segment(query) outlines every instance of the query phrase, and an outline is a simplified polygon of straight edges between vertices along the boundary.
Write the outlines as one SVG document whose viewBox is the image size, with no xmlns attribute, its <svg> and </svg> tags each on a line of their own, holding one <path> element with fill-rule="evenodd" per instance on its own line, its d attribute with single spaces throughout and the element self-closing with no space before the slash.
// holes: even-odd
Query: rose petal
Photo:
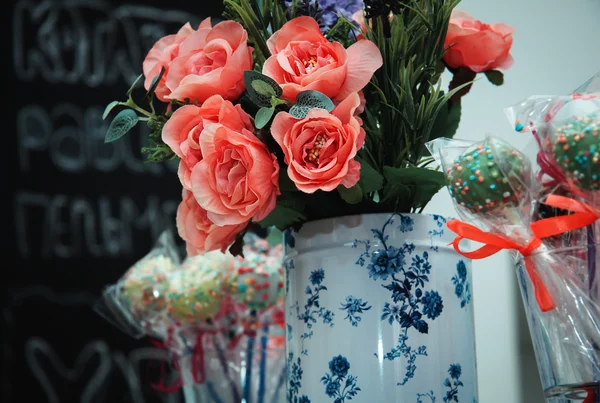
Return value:
<svg viewBox="0 0 600 403">
<path fill-rule="evenodd" d="M 349 47 L 347 50 L 348 57 L 346 78 L 343 85 L 335 98 L 337 100 L 342 100 L 347 97 L 350 93 L 359 91 L 365 87 L 371 79 L 374 73 L 382 66 L 383 62 L 381 54 L 378 48 L 373 42 L 365 40 L 360 40 Z"/>
</svg>

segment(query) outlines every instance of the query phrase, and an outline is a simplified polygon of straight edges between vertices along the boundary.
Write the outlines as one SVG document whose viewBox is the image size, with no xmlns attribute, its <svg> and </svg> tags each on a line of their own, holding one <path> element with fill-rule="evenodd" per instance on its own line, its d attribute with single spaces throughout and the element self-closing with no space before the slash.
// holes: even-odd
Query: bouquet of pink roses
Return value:
<svg viewBox="0 0 600 403">
<path fill-rule="evenodd" d="M 177 227 L 190 255 L 216 250 L 240 252 L 244 233 L 257 225 L 284 229 L 317 219 L 354 214 L 386 212 L 420 212 L 445 182 L 443 173 L 428 166 L 434 161 L 424 144 L 437 137 L 452 137 L 460 121 L 461 97 L 467 93 L 477 73 L 483 73 L 495 86 L 503 83 L 502 69 L 511 66 L 512 29 L 504 24 L 486 25 L 455 9 L 459 0 L 430 0 L 394 1 L 372 0 L 346 2 L 307 0 L 225 0 L 225 20 L 213 25 L 208 18 L 196 27 L 186 24 L 180 30 L 157 41 L 143 62 L 143 73 L 127 93 L 127 100 L 110 102 L 105 111 L 105 118 L 114 110 L 121 109 L 109 125 L 106 141 L 115 141 L 140 122 L 145 122 L 151 130 L 148 146 L 143 148 L 149 162 L 177 159 L 183 197 L 177 213 Z M 441 90 L 441 74 L 447 69 L 454 75 L 448 91 Z M 145 94 L 137 96 L 136 85 L 144 83 Z"/>
</svg>

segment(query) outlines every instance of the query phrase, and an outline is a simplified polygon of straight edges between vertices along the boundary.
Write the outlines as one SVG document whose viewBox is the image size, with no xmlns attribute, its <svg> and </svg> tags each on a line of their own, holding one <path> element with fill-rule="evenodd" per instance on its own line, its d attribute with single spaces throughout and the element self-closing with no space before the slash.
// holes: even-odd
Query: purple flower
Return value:
<svg viewBox="0 0 600 403">
<path fill-rule="evenodd" d="M 364 8 L 363 0 L 298 0 L 297 4 L 301 14 L 315 18 L 319 23 L 323 30 L 330 28 L 335 24 L 340 16 L 342 16 L 352 21 L 352 14 Z M 289 7 L 293 2 L 290 0 L 285 0 L 285 4 Z"/>
</svg>

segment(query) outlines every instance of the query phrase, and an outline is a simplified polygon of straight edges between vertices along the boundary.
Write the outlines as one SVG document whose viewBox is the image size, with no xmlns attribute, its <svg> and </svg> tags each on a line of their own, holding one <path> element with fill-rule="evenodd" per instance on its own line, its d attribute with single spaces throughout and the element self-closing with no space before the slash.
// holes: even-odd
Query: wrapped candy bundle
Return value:
<svg viewBox="0 0 600 403">
<path fill-rule="evenodd" d="M 542 381 L 547 397 L 572 395 L 584 398 L 586 402 L 600 401 L 600 277 L 599 273 L 600 259 L 597 250 L 600 243 L 600 137 L 600 72 L 573 94 L 561 96 L 534 96 L 506 110 L 507 116 L 518 132 L 528 132 L 533 135 L 538 146 L 539 181 L 541 189 L 538 203 L 546 218 L 539 221 L 555 225 L 569 221 L 562 235 L 544 239 L 551 255 L 561 257 L 564 265 L 552 275 L 563 298 L 555 313 L 545 314 L 536 311 L 529 301 L 529 282 L 519 277 Z"/>
<path fill-rule="evenodd" d="M 461 220 L 448 221 L 448 227 L 458 235 L 454 243 L 455 250 L 470 258 L 478 259 L 487 257 L 503 249 L 509 249 L 516 263 L 517 271 L 543 385 L 548 398 L 567 396 L 585 398 L 585 402 L 597 402 L 600 368 L 600 312 L 598 302 L 598 257 L 595 252 L 598 242 L 597 186 L 598 152 L 599 143 L 595 99 L 592 95 L 578 95 L 566 98 L 537 97 L 520 105 L 521 110 L 511 112 L 522 117 L 514 120 L 517 130 L 533 132 L 540 146 L 537 164 L 532 164 L 520 151 L 493 136 L 480 143 L 460 143 L 456 140 L 438 139 L 428 144 L 433 155 L 437 155 L 446 174 L 448 187 Z M 470 252 L 461 251 L 459 244 L 464 238 L 485 244 L 481 248 Z M 578 99 L 586 102 L 580 110 L 575 114 Z"/>
<path fill-rule="evenodd" d="M 117 283 L 105 289 L 101 305 L 104 316 L 134 337 L 149 337 L 154 345 L 168 350 L 172 357 L 173 368 L 180 373 L 178 381 L 166 386 L 164 379 L 155 387 L 168 391 L 183 390 L 187 402 L 211 401 L 216 403 L 252 401 L 256 403 L 279 401 L 285 394 L 285 367 L 282 289 L 283 285 L 283 272 L 281 266 L 281 246 L 272 246 L 266 241 L 252 234 L 246 234 L 243 256 L 234 256 L 228 252 L 214 251 L 202 255 L 188 256 L 180 263 L 171 234 L 165 233 L 152 251 L 131 267 Z"/>
</svg>

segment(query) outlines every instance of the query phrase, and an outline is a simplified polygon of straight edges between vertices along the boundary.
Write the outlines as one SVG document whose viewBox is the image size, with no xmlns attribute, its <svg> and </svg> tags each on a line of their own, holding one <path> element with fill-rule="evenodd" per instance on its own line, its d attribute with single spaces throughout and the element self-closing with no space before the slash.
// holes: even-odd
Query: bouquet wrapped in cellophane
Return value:
<svg viewBox="0 0 600 403">
<path fill-rule="evenodd" d="M 179 262 L 172 237 L 166 231 L 149 253 L 137 262 L 114 284 L 105 289 L 100 306 L 105 317 L 134 337 L 149 337 L 154 345 L 169 352 L 171 369 L 179 372 L 176 382 L 167 382 L 163 376 L 155 386 L 163 391 L 175 391 L 182 387 L 187 402 L 239 402 L 252 400 L 256 402 L 279 401 L 285 394 L 285 366 L 282 292 L 283 288 L 283 274 L 281 266 L 281 245 L 271 245 L 268 241 L 253 234 L 247 234 L 243 254 L 235 257 L 227 252 L 214 251 L 203 255 L 189 256 Z"/>
</svg>

